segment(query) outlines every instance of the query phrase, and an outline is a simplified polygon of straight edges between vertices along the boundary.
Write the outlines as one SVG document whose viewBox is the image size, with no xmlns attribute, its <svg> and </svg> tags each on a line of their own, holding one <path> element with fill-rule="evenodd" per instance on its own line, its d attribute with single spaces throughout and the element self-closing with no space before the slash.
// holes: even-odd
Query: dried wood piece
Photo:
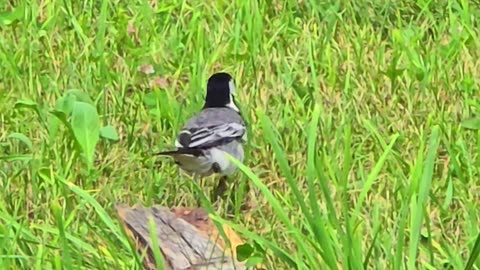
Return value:
<svg viewBox="0 0 480 270">
<path fill-rule="evenodd" d="M 223 226 L 225 232 L 232 246 L 232 251 L 227 250 L 225 243 L 204 209 L 198 208 L 193 209 L 189 208 L 179 208 L 169 209 L 165 207 L 156 206 L 149 208 L 138 206 L 132 208 L 121 205 L 117 206 L 117 212 L 126 230 L 135 241 L 137 248 L 140 252 L 147 251 L 143 264 L 145 269 L 152 270 L 156 270 L 149 230 L 149 218 L 153 218 L 155 225 L 157 241 L 165 261 L 164 269 L 175 270 L 180 269 L 184 270 L 191 269 L 199 270 L 208 269 L 242 270 L 246 269 L 245 265 L 236 261 L 235 255 L 236 246 L 242 244 L 242 240 L 230 228 Z"/>
</svg>

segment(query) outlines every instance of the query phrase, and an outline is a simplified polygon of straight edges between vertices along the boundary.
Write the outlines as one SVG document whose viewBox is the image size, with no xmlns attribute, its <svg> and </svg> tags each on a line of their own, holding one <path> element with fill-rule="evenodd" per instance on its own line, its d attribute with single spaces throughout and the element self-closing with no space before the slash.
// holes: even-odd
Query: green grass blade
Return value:
<svg viewBox="0 0 480 270">
<path fill-rule="evenodd" d="M 318 124 L 321 110 L 319 105 L 315 105 L 312 115 L 312 119 L 309 128 L 307 139 L 307 180 L 309 193 L 310 209 L 312 213 L 312 218 L 310 221 L 310 225 L 315 234 L 316 242 L 321 246 L 324 251 L 320 254 L 332 269 L 336 269 L 336 264 L 337 258 L 332 248 L 334 244 L 329 238 L 323 216 L 320 211 L 319 199 L 317 196 L 317 189 L 315 183 L 317 181 L 323 182 L 325 180 L 321 171 L 323 167 L 316 167 L 317 163 L 322 158 L 316 155 L 316 143 L 318 128 Z M 334 211 L 331 211 L 331 215 L 338 226 L 337 218 Z M 334 209 L 330 198 L 327 200 L 330 206 L 329 209 Z M 318 173 L 322 176 L 317 178 L 317 177 Z M 338 228 L 334 222 L 334 226 Z M 321 185 L 325 183 L 320 183 Z"/>
<path fill-rule="evenodd" d="M 307 218 L 311 219 L 311 215 L 304 201 L 304 196 L 299 192 L 298 186 L 290 169 L 290 166 L 288 161 L 283 150 L 282 150 L 274 132 L 275 129 L 273 124 L 263 112 L 260 112 L 259 115 L 261 125 L 266 137 L 266 138 L 272 147 L 275 157 L 281 170 L 294 194 L 297 201 L 300 205 L 300 207 Z"/>
<path fill-rule="evenodd" d="M 478 259 L 480 255 L 480 232 L 478 235 L 475 243 L 474 246 L 471 251 L 470 254 L 469 258 L 465 267 L 465 270 L 472 270 L 475 263 Z"/>
<path fill-rule="evenodd" d="M 63 217 L 61 208 L 58 202 L 54 202 L 52 206 L 52 210 L 53 210 L 58 228 L 60 240 L 62 248 L 62 263 L 65 268 L 65 266 L 69 267 L 73 267 L 70 251 L 70 246 L 68 242 L 68 240 L 65 234 L 65 230 L 63 221 Z"/>
<path fill-rule="evenodd" d="M 332 263 L 328 265 L 333 269 L 332 265 L 338 259 L 333 259 L 339 256 L 336 255 L 336 250 L 338 250 L 339 245 L 337 237 L 331 237 L 329 232 L 337 230 L 339 232 L 341 239 L 344 239 L 345 234 L 335 214 L 336 208 L 334 204 L 331 192 L 329 188 L 327 179 L 323 173 L 321 169 L 326 167 L 320 157 L 317 161 L 317 175 L 321 190 L 322 193 L 326 202 L 329 219 L 327 219 L 331 222 L 322 222 L 324 221 L 318 223 L 320 232 L 319 233 L 320 237 L 316 237 L 318 242 L 318 239 L 323 239 L 320 243 L 324 251 L 323 258 L 329 258 L 330 263 Z M 347 261 L 342 261 L 345 263 Z"/>
<path fill-rule="evenodd" d="M 117 238 L 122 244 L 124 248 L 129 249 L 129 245 L 127 239 L 123 237 L 119 227 L 115 223 L 102 206 L 89 194 L 85 191 L 74 184 L 70 182 L 66 182 L 62 180 L 59 180 L 62 182 L 73 192 L 79 196 L 92 206 L 100 219 L 110 230 Z"/>
<path fill-rule="evenodd" d="M 411 232 L 410 239 L 409 252 L 408 269 L 416 269 L 416 259 L 419 247 L 419 243 L 421 235 L 422 224 L 424 214 L 431 186 L 433 175 L 433 171 L 437 150 L 439 145 L 440 133 L 438 125 L 433 127 L 429 142 L 427 154 L 425 160 L 417 197 L 418 198 L 415 202 L 412 211 Z M 411 199 L 415 200 L 415 197 Z"/>
<path fill-rule="evenodd" d="M 152 249 L 156 265 L 160 270 L 164 267 L 165 263 L 163 256 L 160 250 L 160 246 L 158 240 L 157 232 L 154 220 L 153 218 L 149 218 L 148 221 L 148 227 L 152 245 Z"/>
<path fill-rule="evenodd" d="M 257 239 L 252 260 L 261 258 L 267 269 L 384 269 L 403 270 L 409 267 L 432 269 L 464 269 L 470 256 L 476 256 L 474 245 L 479 233 L 478 199 L 475 194 L 480 182 L 480 148 L 478 83 L 480 38 L 477 25 L 480 11 L 475 1 L 416 1 L 265 1 L 67 1 L 5 1 L 0 16 L 0 88 L 0 269 L 62 269 L 69 265 L 86 270 L 142 269 L 141 259 L 129 238 L 115 216 L 113 204 L 201 207 L 252 233 L 245 238 Z M 210 190 L 217 176 L 192 180 L 168 157 L 154 157 L 148 153 L 173 149 L 175 137 L 187 119 L 202 110 L 209 75 L 222 71 L 232 74 L 237 85 L 236 102 L 249 127 L 244 161 L 276 199 L 276 208 L 243 172 L 231 176 L 225 197 L 215 202 L 198 195 Z M 439 149 L 427 201 L 423 206 L 421 201 L 430 135 L 435 124 L 441 125 Z M 74 102 L 84 102 L 97 108 L 100 140 L 89 123 L 78 133 L 79 112 L 71 120 Z M 379 161 L 396 133 L 400 134 L 381 167 Z M 118 134 L 105 132 L 101 127 L 114 127 Z M 63 183 L 75 183 L 79 194 Z M 420 241 L 415 240 L 417 228 L 421 227 Z M 471 269 L 480 267 L 478 256 Z M 267 115 L 260 118 L 257 109 Z M 242 191 L 247 182 L 250 190 Z"/>
<path fill-rule="evenodd" d="M 328 235 L 321 232 L 317 222 L 316 223 L 311 214 L 311 210 L 307 208 L 303 194 L 299 191 L 298 186 L 291 172 L 289 163 L 276 138 L 273 130 L 276 130 L 271 122 L 263 112 L 259 113 L 260 122 L 266 137 L 272 147 L 276 159 L 283 174 L 286 178 L 287 182 L 293 193 L 295 198 L 295 202 L 298 203 L 309 224 L 316 224 L 314 227 L 315 236 L 318 242 L 321 246 L 325 254 L 321 254 L 326 262 L 332 269 L 336 269 L 336 257 L 328 240 Z"/>
<path fill-rule="evenodd" d="M 209 217 L 215 222 L 220 224 L 224 224 L 230 227 L 234 230 L 245 236 L 247 238 L 251 240 L 259 243 L 269 249 L 273 252 L 276 258 L 280 259 L 295 269 L 304 269 L 305 266 L 299 263 L 297 259 L 292 255 L 292 253 L 282 248 L 276 243 L 270 241 L 254 233 L 247 230 L 241 226 L 232 222 L 222 218 L 216 215 L 211 214 Z"/>
<path fill-rule="evenodd" d="M 400 211 L 400 215 L 398 223 L 399 225 L 397 230 L 398 232 L 395 252 L 395 256 L 393 262 L 393 268 L 394 270 L 398 270 L 402 269 L 403 262 L 402 258 L 405 244 L 405 230 L 407 223 L 408 219 L 407 217 L 409 208 L 409 204 L 408 200 L 404 202 L 404 203 L 401 210 Z"/>
<path fill-rule="evenodd" d="M 368 269 L 368 265 L 372 257 L 373 251 L 374 248 L 377 240 L 380 233 L 380 229 L 378 227 L 376 231 L 375 231 L 373 239 L 369 246 L 369 247 L 366 252 L 365 258 L 363 264 L 363 269 Z"/>
<path fill-rule="evenodd" d="M 410 202 L 413 198 L 413 195 L 418 187 L 417 178 L 418 180 L 421 176 L 423 164 L 423 151 L 425 143 L 422 137 L 420 140 L 420 151 L 418 151 L 415 164 L 410 171 L 410 187 L 408 191 L 408 196 L 405 196 L 400 213 L 400 217 L 397 220 L 398 225 L 397 232 L 398 230 L 397 240 L 393 263 L 393 270 L 400 270 L 404 264 L 404 254 L 406 237 L 405 236 L 405 231 L 407 227 L 408 219 L 408 214 L 410 207 Z"/>
<path fill-rule="evenodd" d="M 321 217 L 320 208 L 318 204 L 318 199 L 316 195 L 316 186 L 315 188 L 316 172 L 315 162 L 316 156 L 316 143 L 318 128 L 318 124 L 320 116 L 320 106 L 316 105 L 313 112 L 311 122 L 309 126 L 307 138 L 307 177 L 309 194 L 310 206 L 312 213 L 313 217 Z"/>
<path fill-rule="evenodd" d="M 311 267 L 318 264 L 314 258 L 310 248 L 305 245 L 305 241 L 302 236 L 303 235 L 300 228 L 292 223 L 285 210 L 285 209 L 275 197 L 265 184 L 248 168 L 237 160 L 232 156 L 227 154 L 228 158 L 251 180 L 256 187 L 260 189 L 260 190 L 274 210 L 278 217 L 286 227 L 288 233 L 295 241 L 295 243 L 304 256 L 305 256 L 308 263 Z M 296 258 L 296 264 L 300 269 L 303 264 L 298 260 L 302 258 Z"/>
<path fill-rule="evenodd" d="M 373 184 L 376 179 L 389 155 L 392 151 L 392 149 L 395 143 L 399 136 L 399 135 L 400 134 L 396 133 L 391 140 L 390 144 L 387 146 L 385 150 L 381 156 L 368 176 L 367 180 L 365 182 L 363 187 L 356 204 L 355 211 L 356 213 L 360 213 L 360 210 L 363 206 L 364 201 Z"/>
</svg>

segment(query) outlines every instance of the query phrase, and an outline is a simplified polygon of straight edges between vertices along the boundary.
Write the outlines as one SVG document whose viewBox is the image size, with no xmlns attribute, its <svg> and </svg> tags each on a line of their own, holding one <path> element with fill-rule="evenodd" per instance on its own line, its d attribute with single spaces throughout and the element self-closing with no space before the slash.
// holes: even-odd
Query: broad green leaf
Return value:
<svg viewBox="0 0 480 270">
<path fill-rule="evenodd" d="M 86 158 L 88 168 L 91 169 L 93 166 L 95 150 L 96 145 L 99 139 L 100 131 L 100 123 L 97 111 L 95 107 L 89 103 L 76 101 L 73 108 L 72 115 L 71 124 L 73 133 Z"/>
<path fill-rule="evenodd" d="M 20 141 L 26 145 L 29 149 L 30 150 L 32 150 L 32 143 L 30 139 L 25 135 L 22 133 L 12 133 L 7 137 L 10 139 L 16 139 Z"/>
<path fill-rule="evenodd" d="M 237 257 L 238 261 L 244 261 L 248 259 L 253 253 L 254 252 L 254 248 L 249 244 L 245 243 L 236 247 Z"/>
<path fill-rule="evenodd" d="M 33 101 L 29 100 L 19 100 L 21 101 L 17 101 L 14 106 L 15 109 L 29 109 L 35 111 L 41 123 L 46 127 L 45 121 L 44 118 L 45 117 L 44 114 L 45 113 L 39 104 Z"/>
<path fill-rule="evenodd" d="M 36 102 L 29 100 L 20 100 L 22 101 L 17 101 L 14 106 L 14 108 L 23 108 L 36 109 L 38 105 Z"/>
<path fill-rule="evenodd" d="M 67 94 L 62 97 L 58 99 L 55 105 L 55 109 L 62 112 L 68 117 L 73 110 L 73 107 L 77 99 L 75 95 L 71 94 Z M 81 101 L 83 100 L 78 100 Z"/>
<path fill-rule="evenodd" d="M 47 127 L 49 135 L 50 143 L 52 143 L 56 136 L 58 132 L 61 122 L 56 115 L 48 115 L 47 122 Z"/>
<path fill-rule="evenodd" d="M 58 128 L 61 123 L 63 123 L 68 130 L 73 134 L 72 124 L 68 121 L 66 114 L 62 111 L 57 110 L 53 110 L 49 112 L 52 114 L 50 116 L 49 114 L 48 123 L 48 128 L 50 137 L 50 141 L 52 141 L 56 135 Z"/>
<path fill-rule="evenodd" d="M 74 96 L 76 101 L 79 101 L 87 103 L 93 106 L 95 105 L 95 104 L 88 94 L 78 89 L 70 89 L 65 92 L 64 96 L 70 95 Z"/>
<path fill-rule="evenodd" d="M 264 258 L 260 256 L 254 256 L 256 255 L 249 257 L 245 265 L 247 268 L 254 267 L 261 264 L 264 260 Z"/>
<path fill-rule="evenodd" d="M 109 125 L 105 126 L 100 129 L 100 136 L 106 139 L 108 139 L 114 141 L 118 141 L 119 139 L 119 138 L 118 134 L 113 126 Z"/>
<path fill-rule="evenodd" d="M 19 5 L 12 10 L 10 11 L 6 11 L 0 12 L 0 25 L 4 25 L 6 26 L 11 24 L 22 19 L 23 19 L 25 13 L 24 11 L 24 7 L 23 5 Z"/>
<path fill-rule="evenodd" d="M 67 94 L 62 97 L 58 99 L 55 105 L 53 113 L 55 116 L 49 114 L 47 121 L 47 127 L 48 129 L 50 142 L 52 142 L 55 138 L 59 128 L 62 122 L 67 125 L 67 129 L 68 127 L 66 119 L 72 113 L 73 109 L 76 99 L 75 95 L 71 94 Z"/>
<path fill-rule="evenodd" d="M 480 130 L 480 117 L 474 117 L 472 118 L 466 119 L 461 122 L 461 125 L 463 128 L 475 130 Z"/>
<path fill-rule="evenodd" d="M 143 101 L 146 106 L 150 108 L 155 108 L 156 105 L 158 100 L 157 96 L 157 92 L 153 91 L 148 93 L 143 96 Z"/>
</svg>

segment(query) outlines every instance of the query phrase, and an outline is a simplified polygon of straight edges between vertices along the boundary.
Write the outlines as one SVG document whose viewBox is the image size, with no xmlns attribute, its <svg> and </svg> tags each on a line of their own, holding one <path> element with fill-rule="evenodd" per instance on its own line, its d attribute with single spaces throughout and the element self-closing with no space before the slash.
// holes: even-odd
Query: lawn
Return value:
<svg viewBox="0 0 480 270">
<path fill-rule="evenodd" d="M 269 269 L 480 269 L 480 29 L 480 4 L 468 0 L 410 1 L 211 1 L 87 1 L 3 1 L 0 16 L 0 269 L 142 269 L 138 259 L 115 214 L 116 203 L 151 205 L 210 207 L 204 197 L 217 184 L 214 176 L 198 182 L 181 173 L 171 160 L 151 153 L 171 149 L 178 131 L 185 120 L 202 107 L 208 76 L 219 71 L 227 71 L 236 79 L 238 104 L 249 125 L 245 163 L 230 181 L 232 199 L 220 200 L 214 219 L 229 223 L 253 249 L 248 260 L 261 262 Z M 240 209 L 245 203 L 251 207 L 247 212 Z"/>
</svg>

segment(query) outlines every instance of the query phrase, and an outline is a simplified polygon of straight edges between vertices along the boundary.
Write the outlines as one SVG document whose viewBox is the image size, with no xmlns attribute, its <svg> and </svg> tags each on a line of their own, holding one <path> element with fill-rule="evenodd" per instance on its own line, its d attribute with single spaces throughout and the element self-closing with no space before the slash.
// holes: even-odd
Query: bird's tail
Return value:
<svg viewBox="0 0 480 270">
<path fill-rule="evenodd" d="M 184 148 L 180 148 L 180 149 L 168 151 L 164 151 L 153 154 L 156 155 L 161 155 L 165 156 L 165 155 L 169 156 L 182 155 L 191 155 L 198 156 L 202 155 L 202 151 L 200 149 Z"/>
</svg>

